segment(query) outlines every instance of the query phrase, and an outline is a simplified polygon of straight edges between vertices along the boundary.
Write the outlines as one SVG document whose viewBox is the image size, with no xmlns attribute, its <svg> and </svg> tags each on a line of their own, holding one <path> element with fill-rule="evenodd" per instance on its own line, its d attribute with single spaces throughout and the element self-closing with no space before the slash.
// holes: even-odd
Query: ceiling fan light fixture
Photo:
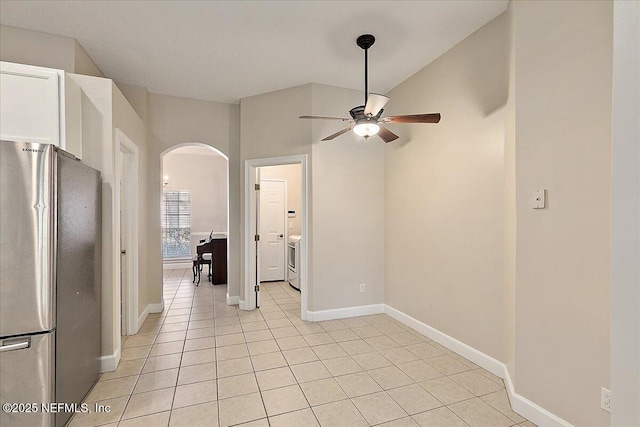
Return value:
<svg viewBox="0 0 640 427">
<path fill-rule="evenodd" d="M 353 130 L 356 135 L 365 137 L 366 138 L 376 135 L 380 131 L 380 126 L 376 122 L 364 120 L 356 124 Z"/>
</svg>

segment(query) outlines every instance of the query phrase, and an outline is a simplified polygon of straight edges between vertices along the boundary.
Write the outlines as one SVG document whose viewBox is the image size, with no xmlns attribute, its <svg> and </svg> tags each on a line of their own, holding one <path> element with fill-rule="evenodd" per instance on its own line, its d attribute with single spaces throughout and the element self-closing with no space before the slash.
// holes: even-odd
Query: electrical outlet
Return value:
<svg viewBox="0 0 640 427">
<path fill-rule="evenodd" d="M 366 284 L 360 284 L 360 292 L 362 293 L 366 292 Z"/>
<path fill-rule="evenodd" d="M 607 412 L 611 412 L 611 391 L 604 388 L 604 387 L 602 388 L 601 389 L 601 408 Z"/>
</svg>

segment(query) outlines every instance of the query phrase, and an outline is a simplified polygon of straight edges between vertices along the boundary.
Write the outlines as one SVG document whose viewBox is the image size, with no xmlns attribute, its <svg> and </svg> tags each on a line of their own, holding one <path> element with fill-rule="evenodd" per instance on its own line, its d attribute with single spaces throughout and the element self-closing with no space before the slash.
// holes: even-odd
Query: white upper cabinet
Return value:
<svg viewBox="0 0 640 427">
<path fill-rule="evenodd" d="M 64 149 L 65 142 L 64 81 L 64 71 L 7 62 L 0 62 L 0 137 L 4 140 L 22 141 L 54 144 Z"/>
</svg>

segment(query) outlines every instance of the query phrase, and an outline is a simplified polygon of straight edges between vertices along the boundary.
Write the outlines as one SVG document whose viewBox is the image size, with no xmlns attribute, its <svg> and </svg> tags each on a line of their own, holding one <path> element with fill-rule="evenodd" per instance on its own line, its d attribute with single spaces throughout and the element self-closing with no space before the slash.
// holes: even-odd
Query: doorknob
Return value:
<svg viewBox="0 0 640 427">
<path fill-rule="evenodd" d="M 279 238 L 283 238 L 283 234 L 279 234 L 278 238 L 279 236 Z"/>
<path fill-rule="evenodd" d="M 126 255 L 126 250 L 121 250 L 121 254 L 124 255 Z"/>
</svg>

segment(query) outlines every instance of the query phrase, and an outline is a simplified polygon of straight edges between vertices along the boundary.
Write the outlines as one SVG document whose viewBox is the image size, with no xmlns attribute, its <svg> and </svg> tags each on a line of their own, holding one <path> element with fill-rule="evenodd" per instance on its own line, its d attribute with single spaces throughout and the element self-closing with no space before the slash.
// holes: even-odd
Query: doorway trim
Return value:
<svg viewBox="0 0 640 427">
<path fill-rule="evenodd" d="M 118 181 L 118 185 L 114 185 L 115 195 L 115 218 L 117 233 L 117 242 L 114 246 L 115 251 L 114 257 L 117 261 L 119 274 L 121 267 L 121 226 L 120 219 L 121 197 L 125 200 L 126 211 L 123 218 L 126 223 L 126 238 L 127 262 L 125 266 L 126 280 L 121 294 L 121 286 L 115 286 L 114 299 L 119 308 L 115 311 L 120 315 L 116 318 L 118 330 L 123 331 L 125 335 L 133 335 L 137 333 L 139 328 L 138 309 L 138 186 L 138 148 L 121 129 L 115 128 L 116 152 L 114 156 L 114 176 Z M 121 194 L 119 182 L 121 171 L 123 176 L 123 187 L 126 194 Z M 123 163 L 120 165 L 120 153 L 123 153 Z M 122 297 L 122 308 L 119 302 Z M 120 324 L 123 318 L 124 325 Z"/>
<path fill-rule="evenodd" d="M 256 182 L 256 169 L 260 167 L 301 164 L 301 204 L 303 211 L 301 225 L 302 234 L 300 267 L 302 274 L 300 278 L 301 302 L 301 320 L 307 320 L 308 306 L 308 235 L 308 217 L 309 213 L 308 192 L 308 154 L 245 160 L 244 165 L 244 241 L 243 262 L 244 282 L 244 301 L 240 300 L 240 310 L 251 310 L 256 308 L 255 293 L 251 290 L 252 282 L 252 272 L 255 281 L 257 267 L 256 256 L 256 246 L 251 232 L 255 228 L 256 216 L 256 199 L 252 196 Z"/>
</svg>

